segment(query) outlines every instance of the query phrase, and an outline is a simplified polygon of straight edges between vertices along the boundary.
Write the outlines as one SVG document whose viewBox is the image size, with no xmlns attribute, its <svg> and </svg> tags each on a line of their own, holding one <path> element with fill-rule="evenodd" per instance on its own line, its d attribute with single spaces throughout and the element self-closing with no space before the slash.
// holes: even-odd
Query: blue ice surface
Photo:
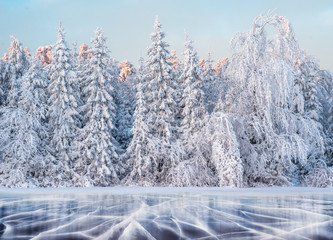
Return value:
<svg viewBox="0 0 333 240">
<path fill-rule="evenodd" d="M 111 187 L 109 188 L 18 189 L 0 189 L 0 239 L 159 239 L 333 239 L 333 189 L 289 187 L 255 188 L 206 188 L 142 187 Z"/>
</svg>

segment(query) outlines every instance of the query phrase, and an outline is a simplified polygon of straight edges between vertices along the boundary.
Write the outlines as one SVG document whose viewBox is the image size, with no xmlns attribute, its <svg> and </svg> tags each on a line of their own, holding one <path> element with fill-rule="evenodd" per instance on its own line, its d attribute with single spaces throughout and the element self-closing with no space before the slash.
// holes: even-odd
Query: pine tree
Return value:
<svg viewBox="0 0 333 240">
<path fill-rule="evenodd" d="M 220 91 L 220 87 L 218 83 L 218 79 L 216 76 L 216 71 L 213 67 L 212 62 L 213 64 L 213 60 L 211 58 L 211 54 L 209 50 L 207 59 L 205 62 L 205 70 L 203 76 L 203 89 L 205 97 L 205 106 L 206 110 L 209 114 L 212 113 L 218 101 L 218 99 Z"/>
<path fill-rule="evenodd" d="M 8 178 L 7 184 L 12 184 L 17 187 L 30 185 L 45 186 L 56 184 L 56 172 L 52 171 L 57 167 L 52 165 L 53 157 L 49 154 L 48 143 L 48 131 L 46 123 L 46 95 L 45 90 L 47 83 L 47 78 L 38 60 L 35 60 L 29 70 L 23 76 L 21 80 L 22 84 L 11 93 L 15 95 L 18 101 L 14 106 L 9 105 L 1 109 L 0 131 L 5 140 L 1 142 L 1 146 L 4 162 L 4 169 L 3 173 L 5 178 Z M 22 178 L 21 182 L 13 182 L 11 174 L 18 179 Z"/>
<path fill-rule="evenodd" d="M 74 41 L 72 45 L 73 45 L 73 50 L 72 54 L 73 64 L 75 68 L 77 68 L 79 64 L 79 55 L 77 49 L 77 41 Z"/>
<path fill-rule="evenodd" d="M 325 140 L 325 150 L 326 162 L 328 166 L 333 167 L 333 73 L 325 70 L 319 70 L 316 75 L 316 81 L 319 86 L 318 90 L 319 90 L 318 94 L 322 108 L 321 118 L 321 123 L 323 127 L 323 131 L 326 135 Z"/>
<path fill-rule="evenodd" d="M 205 114 L 204 101 L 204 94 L 202 90 L 203 87 L 202 82 L 202 73 L 197 54 L 192 45 L 192 41 L 186 35 L 185 50 L 184 69 L 181 77 L 185 85 L 184 92 L 182 98 L 182 104 L 183 108 L 182 112 L 183 118 L 181 125 L 184 136 L 184 140 L 188 141 L 195 137 L 194 135 L 199 132 L 202 127 L 203 122 L 202 121 Z"/>
<path fill-rule="evenodd" d="M 117 170 L 119 172 L 119 163 L 117 151 L 118 144 L 111 134 L 115 127 L 114 123 L 115 119 L 115 108 L 114 89 L 111 83 L 113 77 L 108 71 L 109 59 L 108 50 L 105 43 L 106 41 L 101 30 L 97 28 L 95 38 L 92 42 L 94 46 L 90 52 L 92 56 L 87 65 L 83 75 L 85 79 L 83 81 L 84 86 L 83 91 L 86 101 L 83 110 L 85 114 L 86 123 L 83 129 L 80 144 L 80 156 L 75 163 L 75 170 L 80 176 L 79 183 L 85 186 L 89 185 L 100 186 L 107 186 L 118 182 Z"/>
<path fill-rule="evenodd" d="M 318 122 L 321 121 L 320 116 L 322 112 L 322 108 L 321 104 L 319 100 L 319 86 L 316 82 L 316 76 L 319 69 L 319 65 L 316 60 L 316 59 L 312 57 L 307 55 L 302 51 L 298 49 L 299 54 L 295 57 L 296 59 L 294 65 L 297 72 L 298 78 L 297 78 L 300 90 L 303 94 L 304 108 L 304 115 Z"/>
<path fill-rule="evenodd" d="M 180 78 L 183 69 L 183 65 L 176 55 L 176 51 L 173 49 L 171 52 L 171 56 L 170 61 L 172 64 L 172 72 L 174 81 L 173 82 L 175 91 L 174 94 L 174 99 L 176 103 L 176 114 L 175 112 L 176 126 L 178 127 L 180 126 L 182 119 L 182 108 L 183 106 L 181 104 L 182 96 L 185 87 L 183 82 L 181 81 L 184 79 Z"/>
<path fill-rule="evenodd" d="M 10 92 L 16 92 L 20 89 L 22 82 L 22 77 L 30 67 L 30 62 L 29 57 L 21 44 L 18 39 L 12 36 L 11 46 L 9 49 L 9 54 L 8 61 L 6 64 L 7 69 L 5 69 L 5 76 L 7 88 L 7 93 L 5 96 L 7 104 L 14 105 L 17 101 L 17 96 L 14 94 L 10 94 Z M 8 99 L 8 94 L 10 96 Z"/>
<path fill-rule="evenodd" d="M 13 73 L 14 68 L 13 65 L 7 62 L 0 60 L 0 106 L 6 104 L 6 100 L 10 89 L 10 80 Z"/>
<path fill-rule="evenodd" d="M 141 86 L 145 101 L 147 112 L 145 119 L 147 127 L 142 134 L 149 136 L 148 148 L 144 150 L 147 157 L 144 162 L 139 163 L 130 175 L 134 181 L 138 181 L 138 184 L 142 184 L 141 179 L 147 179 L 150 183 L 145 184 L 161 184 L 165 183 L 168 170 L 175 162 L 171 155 L 170 150 L 172 145 L 175 122 L 176 103 L 173 99 L 174 95 L 173 82 L 169 50 L 167 50 L 168 44 L 163 41 L 165 34 L 162 32 L 160 23 L 157 17 L 154 26 L 155 32 L 151 34 L 152 44 L 148 49 L 146 65 L 147 73 L 145 79 Z M 128 161 L 136 162 L 135 158 Z M 135 119 L 139 115 L 136 112 Z M 134 137 L 132 141 L 138 138 Z M 134 174 L 138 172 L 141 174 Z"/>
<path fill-rule="evenodd" d="M 123 158 L 123 161 L 126 161 L 126 168 L 129 175 L 125 178 L 125 182 L 128 184 L 138 183 L 142 185 L 152 185 L 151 178 L 155 178 L 154 177 L 149 168 L 151 165 L 150 153 L 149 149 L 154 150 L 155 146 L 154 142 L 149 133 L 149 128 L 147 124 L 147 120 L 146 116 L 148 112 L 148 110 L 143 89 L 144 82 L 146 74 L 145 69 L 143 62 L 143 57 L 140 60 L 141 63 L 136 76 L 136 105 L 134 113 L 134 119 L 133 126 L 131 131 L 133 135 L 132 141 L 131 141 L 126 153 Z"/>
<path fill-rule="evenodd" d="M 30 58 L 27 54 L 22 45 L 18 39 L 12 36 L 11 37 L 12 39 L 11 46 L 9 49 L 9 53 L 8 62 L 13 64 L 15 67 L 16 78 L 19 78 L 23 76 L 25 72 L 29 69 L 30 65 Z"/>
<path fill-rule="evenodd" d="M 48 103 L 49 107 L 47 115 L 48 117 L 51 130 L 51 145 L 54 150 L 55 157 L 61 162 L 68 177 L 71 177 L 72 167 L 72 160 L 74 152 L 74 148 L 73 143 L 78 133 L 78 128 L 80 125 L 80 116 L 78 110 L 80 101 L 78 88 L 78 82 L 76 74 L 73 70 L 71 55 L 70 50 L 67 46 L 65 39 L 65 34 L 61 24 L 61 22 L 58 29 L 58 40 L 52 49 L 53 53 L 52 62 L 49 66 L 50 83 L 48 87 L 48 91 L 50 96 Z"/>
<path fill-rule="evenodd" d="M 135 97 L 136 71 L 133 65 L 126 60 L 120 64 L 121 69 L 118 80 L 117 88 L 117 104 L 116 125 L 117 131 L 115 135 L 116 140 L 118 141 L 122 149 L 126 150 L 133 136 L 131 132 L 132 125 L 134 120 L 133 116 L 135 107 Z"/>
<path fill-rule="evenodd" d="M 169 177 L 171 184 L 177 186 L 203 186 L 212 185 L 213 181 L 212 173 L 207 164 L 208 159 L 202 154 L 201 141 L 199 137 L 204 123 L 204 118 L 206 114 L 204 104 L 204 94 L 202 90 L 202 70 L 195 50 L 192 45 L 192 41 L 186 36 L 184 59 L 184 68 L 180 78 L 183 83 L 185 88 L 183 93 L 181 102 L 182 112 L 182 120 L 180 130 L 182 138 L 179 142 L 175 141 L 172 149 L 176 159 L 175 164 L 170 168 Z"/>
<path fill-rule="evenodd" d="M 133 136 L 131 132 L 132 125 L 134 120 L 133 116 L 135 107 L 135 90 L 134 83 L 130 79 L 133 79 L 133 76 L 131 76 L 129 80 L 125 82 L 120 82 L 118 90 L 118 103 L 116 120 L 116 124 L 117 130 L 116 139 L 121 146 L 123 150 L 126 150 Z"/>
</svg>

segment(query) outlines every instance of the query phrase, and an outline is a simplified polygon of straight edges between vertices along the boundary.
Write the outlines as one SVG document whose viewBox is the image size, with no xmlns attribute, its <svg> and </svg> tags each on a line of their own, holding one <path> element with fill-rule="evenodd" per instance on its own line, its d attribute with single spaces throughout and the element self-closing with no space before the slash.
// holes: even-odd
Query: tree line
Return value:
<svg viewBox="0 0 333 240">
<path fill-rule="evenodd" d="M 259 16 L 254 19 L 251 30 L 235 34 L 230 43 L 232 55 L 228 58 L 218 62 L 216 68 L 209 52 L 207 59 L 200 60 L 189 36 L 185 36 L 184 57 L 181 61 L 174 52 L 170 53 L 158 17 L 155 22 L 145 60 L 141 58 L 138 68 L 125 63 L 121 66 L 112 58 L 101 29 L 97 29 L 90 48 L 82 44 L 80 54 L 67 46 L 63 26 L 59 25 L 57 42 L 51 47 L 39 48 L 37 56 L 33 58 L 17 39 L 13 37 L 10 50 L 0 63 L 0 186 L 11 187 L 49 187 L 134 185 L 149 186 L 223 186 L 242 187 L 295 185 L 325 187 L 333 185 L 333 117 L 332 101 L 333 73 L 319 68 L 318 61 L 300 48 L 291 25 L 285 17 L 274 15 Z M 275 36 L 269 37 L 266 32 L 267 27 L 275 28 Z"/>
</svg>

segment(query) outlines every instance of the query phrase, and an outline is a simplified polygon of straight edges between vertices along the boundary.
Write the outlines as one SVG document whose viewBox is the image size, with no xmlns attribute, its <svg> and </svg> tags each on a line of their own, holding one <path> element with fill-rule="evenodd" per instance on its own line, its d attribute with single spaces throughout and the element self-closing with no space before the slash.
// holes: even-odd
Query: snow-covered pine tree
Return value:
<svg viewBox="0 0 333 240">
<path fill-rule="evenodd" d="M 35 185 L 43 187 L 52 186 L 65 186 L 62 166 L 52 155 L 53 150 L 50 144 L 50 139 L 49 126 L 47 122 L 48 98 L 49 98 L 47 88 L 49 83 L 46 72 L 43 67 L 41 58 L 38 57 L 31 61 L 32 64 L 24 79 L 24 83 L 28 88 L 28 93 L 32 95 L 30 99 L 26 96 L 20 101 L 31 108 L 27 108 L 27 114 L 34 117 L 37 124 L 36 124 L 35 128 L 39 138 L 40 142 L 38 150 L 38 154 L 35 155 L 33 160 L 29 164 L 29 172 Z"/>
<path fill-rule="evenodd" d="M 212 113 L 218 101 L 218 99 L 220 92 L 220 87 L 218 83 L 218 79 L 216 76 L 216 71 L 213 67 L 212 65 L 213 61 L 211 58 L 211 53 L 209 50 L 207 59 L 205 62 L 205 69 L 203 77 L 203 89 L 205 96 L 205 106 L 206 110 L 209 114 Z"/>
<path fill-rule="evenodd" d="M 77 69 L 79 64 L 79 55 L 77 49 L 77 41 L 74 41 L 72 45 L 73 45 L 72 56 L 74 68 Z"/>
<path fill-rule="evenodd" d="M 67 46 L 65 39 L 65 34 L 62 26 L 60 22 L 58 30 L 58 39 L 52 50 L 53 51 L 51 64 L 49 64 L 49 72 L 50 82 L 48 87 L 48 91 L 50 96 L 48 102 L 49 107 L 47 114 L 50 126 L 51 144 L 55 156 L 63 165 L 67 177 L 71 177 L 72 173 L 72 160 L 74 152 L 74 140 L 78 133 L 78 128 L 80 125 L 80 116 L 78 110 L 80 99 L 78 88 L 78 81 L 76 73 L 73 68 L 70 49 Z"/>
<path fill-rule="evenodd" d="M 212 184 L 212 173 L 208 166 L 208 160 L 201 151 L 201 138 L 198 137 L 202 129 L 205 115 L 206 115 L 204 103 L 204 94 L 202 90 L 202 72 L 196 52 L 192 45 L 192 42 L 186 34 L 184 65 L 184 69 L 180 78 L 182 83 L 183 81 L 185 87 L 180 104 L 182 108 L 182 120 L 180 130 L 181 138 L 175 142 L 172 149 L 176 159 L 178 160 L 173 163 L 177 163 L 170 167 L 168 177 L 173 186 L 206 186 Z"/>
<path fill-rule="evenodd" d="M 333 98 L 333 73 L 326 70 L 319 70 L 316 75 L 316 81 L 318 88 L 317 95 L 318 93 L 319 100 L 322 107 L 322 110 L 320 118 L 325 132 L 326 134 L 331 131 L 331 129 L 333 130 L 333 119 L 333 115 L 331 111 L 332 102 Z"/>
<path fill-rule="evenodd" d="M 134 120 L 133 116 L 135 107 L 135 94 L 134 83 L 122 82 L 121 81 L 120 85 L 118 98 L 119 102 L 117 113 L 117 119 L 116 123 L 117 129 L 117 140 L 121 146 L 123 150 L 126 150 L 133 136 L 131 132 L 132 125 Z"/>
<path fill-rule="evenodd" d="M 6 63 L 7 68 L 5 72 L 6 77 L 4 77 L 9 79 L 7 85 L 8 89 L 6 98 L 10 94 L 10 95 L 11 97 L 6 99 L 7 103 L 11 102 L 10 105 L 14 105 L 17 101 L 17 96 L 13 94 L 11 94 L 10 93 L 10 91 L 17 92 L 20 87 L 22 83 L 22 77 L 30 67 L 30 58 L 27 54 L 22 45 L 18 39 L 12 36 L 11 37 L 12 39 L 11 46 L 9 49 L 9 55 L 7 65 Z"/>
<path fill-rule="evenodd" d="M 16 72 L 16 76 L 14 77 L 18 78 L 22 77 L 25 72 L 29 69 L 30 65 L 30 58 L 27 54 L 22 45 L 18 39 L 12 36 L 11 37 L 12 39 L 11 46 L 9 49 L 9 53 L 8 62 L 12 63 L 15 67 Z"/>
<path fill-rule="evenodd" d="M 136 95 L 135 91 L 136 77 L 135 78 L 136 72 L 134 66 L 126 61 L 124 61 L 123 70 L 123 76 L 119 76 L 119 79 L 117 89 L 117 93 L 118 99 L 117 104 L 116 125 L 117 131 L 116 135 L 116 139 L 119 143 L 122 149 L 125 151 L 131 141 L 133 136 L 131 130 L 134 120 L 133 116 L 135 107 L 135 95 Z M 124 71 L 126 67 L 126 72 Z"/>
<path fill-rule="evenodd" d="M 14 68 L 13 65 L 7 62 L 0 60 L 0 106 L 4 105 L 6 102 L 7 96 L 9 92 L 10 86 L 10 80 L 12 75 L 14 75 L 13 72 Z"/>
<path fill-rule="evenodd" d="M 179 127 L 181 123 L 182 119 L 182 107 L 181 105 L 182 95 L 185 87 L 183 82 L 181 81 L 184 79 L 180 78 L 183 70 L 183 64 L 177 56 L 175 51 L 174 48 L 171 52 L 171 56 L 170 61 L 172 64 L 172 73 L 174 81 L 173 82 L 175 91 L 174 94 L 174 99 L 176 103 L 176 107 L 177 106 L 175 115 L 176 121 L 176 125 Z"/>
<path fill-rule="evenodd" d="M 46 113 L 47 107 L 46 103 L 47 97 L 45 91 L 47 84 L 47 78 L 38 59 L 36 59 L 28 71 L 23 75 L 20 86 L 10 93 L 15 95 L 18 101 L 14 106 L 9 105 L 1 109 L 0 131 L 4 141 L 1 141 L 1 148 L 3 157 L 2 170 L 2 182 L 12 187 L 27 186 L 52 186 L 57 184 L 57 166 L 54 165 L 53 158 L 49 153 L 48 142 L 48 131 L 46 123 Z"/>
<path fill-rule="evenodd" d="M 184 140 L 186 144 L 190 143 L 196 137 L 195 134 L 199 132 L 203 125 L 203 119 L 206 114 L 204 104 L 204 94 L 202 90 L 203 86 L 202 81 L 202 73 L 201 68 L 199 64 L 199 60 L 196 52 L 192 45 L 192 42 L 186 34 L 185 50 L 184 55 L 184 69 L 181 77 L 183 80 L 185 87 L 182 97 L 182 101 L 181 105 L 183 106 L 182 113 L 183 119 L 181 123 L 182 131 L 184 135 Z"/>
<path fill-rule="evenodd" d="M 126 184 L 132 185 L 137 183 L 141 185 L 151 185 L 155 183 L 150 180 L 154 177 L 149 168 L 151 166 L 150 151 L 154 150 L 157 147 L 152 139 L 149 134 L 149 128 L 147 124 L 146 116 L 148 112 L 147 104 L 146 104 L 143 86 L 145 85 L 145 77 L 146 73 L 143 61 L 143 58 L 140 58 L 140 66 L 136 75 L 136 102 L 134 114 L 134 119 L 133 126 L 131 130 L 133 137 L 130 143 L 124 156 L 123 157 L 123 161 L 129 174 L 124 180 Z"/>
<path fill-rule="evenodd" d="M 4 71 L 5 66 L 5 62 L 0 59 L 0 107 L 3 104 L 5 92 L 4 81 L 2 74 Z"/>
<path fill-rule="evenodd" d="M 170 62 L 172 63 L 172 76 L 174 80 L 173 82 L 175 85 L 175 100 L 178 105 L 181 100 L 182 93 L 184 89 L 184 88 L 183 84 L 180 81 L 180 76 L 182 72 L 182 63 L 175 53 L 177 52 L 173 49 L 171 52 L 170 58 Z M 180 116 L 180 113 L 179 114 Z"/>
<path fill-rule="evenodd" d="M 317 80 L 316 76 L 319 69 L 319 65 L 316 60 L 311 56 L 306 55 L 303 59 L 299 59 L 299 64 L 296 68 L 300 77 L 304 82 L 304 98 L 305 104 L 304 108 L 306 116 L 318 122 L 322 122 L 321 121 L 320 117 L 322 113 L 322 108 L 321 103 L 319 99 L 319 89 L 320 85 L 316 82 Z"/>
<path fill-rule="evenodd" d="M 124 86 L 120 83 L 120 79 L 119 79 L 122 68 L 117 60 L 113 58 L 109 58 L 108 66 L 107 70 L 112 78 L 110 82 L 111 86 L 115 89 L 114 90 L 111 94 L 114 99 L 115 114 L 114 119 L 115 127 L 112 131 L 112 134 L 113 138 L 117 140 L 119 136 L 118 133 L 117 124 L 118 116 L 121 117 L 116 113 L 119 113 L 120 109 L 119 108 L 121 104 L 122 92 L 122 86 Z M 120 153 L 121 154 L 122 153 L 122 149 L 120 148 L 119 147 Z"/>
<path fill-rule="evenodd" d="M 168 45 L 164 40 L 165 34 L 161 29 L 161 25 L 157 17 L 154 26 L 155 31 L 151 35 L 152 44 L 148 49 L 146 65 L 147 73 L 144 81 L 141 86 L 144 97 L 145 106 L 148 110 L 144 118 L 148 129 L 143 129 L 143 133 L 149 140 L 148 146 L 145 150 L 145 160 L 133 165 L 135 166 L 129 176 L 128 182 L 133 181 L 139 184 L 165 184 L 168 170 L 173 165 L 175 160 L 172 155 L 171 151 L 174 135 L 176 103 L 173 99 L 174 94 L 171 64 L 169 51 L 166 49 Z M 137 163 L 136 156 L 128 161 Z M 134 136 L 132 142 L 139 138 Z M 135 119 L 139 115 L 136 110 Z M 130 149 L 135 149 L 135 147 L 130 147 Z M 137 109 L 140 109 L 139 104 Z"/>
<path fill-rule="evenodd" d="M 329 140 L 326 135 L 324 131 L 322 123 L 323 123 L 323 111 L 322 104 L 324 104 L 320 99 L 320 90 L 321 86 L 316 76 L 319 70 L 319 65 L 317 61 L 314 57 L 308 55 L 297 46 L 299 45 L 293 44 L 300 50 L 296 51 L 300 54 L 294 54 L 295 61 L 294 66 L 297 72 L 300 89 L 302 90 L 304 102 L 304 110 L 303 117 L 307 119 L 313 123 L 320 132 L 325 142 Z M 318 146 L 313 148 L 311 152 L 309 152 L 308 157 L 307 164 L 304 166 L 299 166 L 300 170 L 299 175 L 303 176 L 309 172 L 315 173 L 310 169 L 317 168 L 326 168 L 324 156 L 324 151 L 322 146 Z"/>
<path fill-rule="evenodd" d="M 326 136 L 325 139 L 325 150 L 326 162 L 328 166 L 333 166 L 333 103 L 333 73 L 326 70 L 319 70 L 316 75 L 316 81 L 319 85 L 319 89 L 318 94 L 322 108 L 321 119 L 321 123 L 323 127 L 324 132 Z"/>
<path fill-rule="evenodd" d="M 82 104 L 85 103 L 86 103 L 87 99 L 83 91 L 84 87 L 84 81 L 86 77 L 85 74 L 89 74 L 87 72 L 88 66 L 89 68 L 89 63 L 92 56 L 90 46 L 89 48 L 86 44 L 82 44 L 80 47 L 80 52 L 78 55 L 76 68 L 75 69 L 77 73 L 77 76 L 79 84 L 80 100 L 81 98 Z M 82 112 L 81 115 L 83 117 L 82 122 L 82 127 L 85 125 L 86 119 L 85 120 Z"/>
<path fill-rule="evenodd" d="M 118 144 L 111 134 L 115 127 L 115 108 L 114 89 L 112 85 L 113 76 L 108 72 L 109 58 L 109 51 L 106 45 L 106 40 L 103 35 L 103 30 L 97 29 L 95 33 L 96 35 L 92 41 L 93 47 L 89 52 L 92 56 L 89 60 L 83 75 L 83 93 L 86 98 L 86 102 L 82 108 L 85 114 L 86 123 L 82 131 L 81 140 L 79 146 L 80 154 L 75 162 L 74 168 L 75 172 L 79 175 L 76 184 L 83 186 L 107 186 L 118 182 L 117 172 L 119 172 L 119 158 L 117 152 Z"/>
</svg>

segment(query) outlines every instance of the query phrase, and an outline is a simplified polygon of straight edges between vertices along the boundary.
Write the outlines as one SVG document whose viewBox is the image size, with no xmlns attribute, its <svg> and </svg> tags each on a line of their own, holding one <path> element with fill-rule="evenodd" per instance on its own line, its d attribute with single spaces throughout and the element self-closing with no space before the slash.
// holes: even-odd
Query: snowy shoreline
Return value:
<svg viewBox="0 0 333 240">
<path fill-rule="evenodd" d="M 327 194 L 333 194 L 333 189 L 331 188 L 300 187 L 268 187 L 246 188 L 217 187 L 145 187 L 135 186 L 131 187 L 125 186 L 117 186 L 113 187 L 95 187 L 81 188 L 82 187 L 74 188 L 76 187 L 65 188 L 0 188 L 0 194 L 7 193 L 35 193 L 46 194 L 59 193 L 84 194 L 154 194 L 198 194 L 202 193 L 209 194 L 218 194 L 222 193 L 243 194 L 249 195 L 250 194 L 269 194 L 273 195 L 276 194 L 281 195 L 286 194 L 290 195 L 299 194 L 319 194 L 323 193 Z"/>
</svg>

